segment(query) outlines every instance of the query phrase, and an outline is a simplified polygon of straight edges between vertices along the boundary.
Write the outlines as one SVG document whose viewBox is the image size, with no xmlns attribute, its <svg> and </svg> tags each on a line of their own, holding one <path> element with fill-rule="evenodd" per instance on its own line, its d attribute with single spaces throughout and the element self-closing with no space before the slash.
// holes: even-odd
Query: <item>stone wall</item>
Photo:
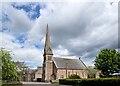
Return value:
<svg viewBox="0 0 120 86">
<path fill-rule="evenodd" d="M 88 71 L 89 70 L 79 70 L 65 69 L 58 69 L 57 71 L 57 75 L 56 79 L 67 78 L 71 75 L 73 74 L 77 74 L 78 75 L 82 78 L 88 78 L 88 73 L 87 75 Z"/>
</svg>

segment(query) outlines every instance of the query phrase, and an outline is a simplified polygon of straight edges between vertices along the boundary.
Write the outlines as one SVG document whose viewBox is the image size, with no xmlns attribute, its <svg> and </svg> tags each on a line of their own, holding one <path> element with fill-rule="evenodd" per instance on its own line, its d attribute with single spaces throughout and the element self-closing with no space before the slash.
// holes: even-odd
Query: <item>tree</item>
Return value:
<svg viewBox="0 0 120 86">
<path fill-rule="evenodd" d="M 102 49 L 97 57 L 96 55 L 95 63 L 95 67 L 100 70 L 101 70 L 102 74 L 107 77 L 114 73 L 118 73 L 120 70 L 120 53 L 115 50 L 109 49 L 103 49 L 103 51 Z"/>
<path fill-rule="evenodd" d="M 72 79 L 80 79 L 80 77 L 78 75 L 74 74 L 71 75 L 67 78 Z"/>
<path fill-rule="evenodd" d="M 16 61 L 18 62 L 13 62 L 15 63 L 17 67 L 18 75 L 20 76 L 19 79 L 19 80 L 24 81 L 26 81 L 26 79 L 28 76 L 29 71 L 29 67 L 27 66 L 26 66 L 24 62 L 22 62 Z"/>
<path fill-rule="evenodd" d="M 10 60 L 12 60 L 10 52 L 2 48 L 1 50 L 0 48 L 0 58 L 2 62 L 0 63 L 2 67 L 2 79 L 5 80 L 13 80 L 11 81 L 18 79 L 17 70 L 17 68 L 13 61 Z"/>
</svg>

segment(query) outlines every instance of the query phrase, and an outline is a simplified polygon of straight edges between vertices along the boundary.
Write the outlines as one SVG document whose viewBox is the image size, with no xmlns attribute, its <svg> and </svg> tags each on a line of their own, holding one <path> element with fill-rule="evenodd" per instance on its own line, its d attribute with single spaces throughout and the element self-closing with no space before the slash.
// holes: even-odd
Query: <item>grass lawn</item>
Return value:
<svg viewBox="0 0 120 86">
<path fill-rule="evenodd" d="M 59 82 L 52 82 L 52 84 L 59 84 Z"/>
<path fill-rule="evenodd" d="M 0 81 L 0 86 L 2 85 L 2 81 Z"/>
<path fill-rule="evenodd" d="M 23 85 L 19 82 L 4 82 L 3 81 L 2 86 L 21 86 Z"/>
</svg>

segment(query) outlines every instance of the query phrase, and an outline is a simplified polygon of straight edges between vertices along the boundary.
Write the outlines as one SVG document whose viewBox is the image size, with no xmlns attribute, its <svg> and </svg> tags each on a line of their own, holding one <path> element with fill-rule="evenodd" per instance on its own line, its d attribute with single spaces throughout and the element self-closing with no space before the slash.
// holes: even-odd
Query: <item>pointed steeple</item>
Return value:
<svg viewBox="0 0 120 86">
<path fill-rule="evenodd" d="M 44 50 L 44 55 L 53 55 L 50 43 L 50 37 L 48 29 L 48 25 L 47 23 L 46 32 L 46 37 Z"/>
</svg>

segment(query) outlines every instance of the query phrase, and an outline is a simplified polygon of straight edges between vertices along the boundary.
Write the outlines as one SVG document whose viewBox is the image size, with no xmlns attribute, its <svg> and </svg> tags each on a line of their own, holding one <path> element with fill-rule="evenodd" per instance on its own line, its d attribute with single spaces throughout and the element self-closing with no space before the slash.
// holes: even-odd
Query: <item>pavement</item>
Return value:
<svg viewBox="0 0 120 86">
<path fill-rule="evenodd" d="M 71 86 L 69 85 L 57 85 L 49 83 L 43 82 L 20 82 L 24 85 L 22 86 Z"/>
</svg>

